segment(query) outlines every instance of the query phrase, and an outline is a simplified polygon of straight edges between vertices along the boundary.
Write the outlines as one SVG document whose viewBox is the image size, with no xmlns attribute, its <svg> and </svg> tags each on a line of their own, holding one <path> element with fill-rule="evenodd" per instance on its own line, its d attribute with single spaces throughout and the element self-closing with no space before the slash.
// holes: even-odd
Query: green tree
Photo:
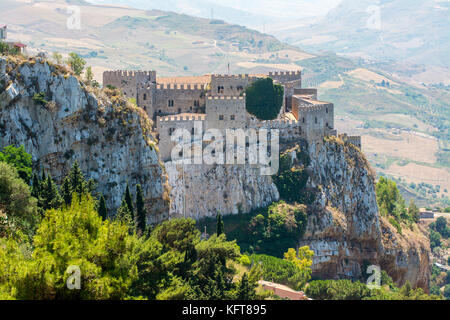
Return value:
<svg viewBox="0 0 450 320">
<path fill-rule="evenodd" d="M 254 82 L 246 88 L 246 107 L 248 112 L 254 115 L 261 120 L 273 120 L 278 116 L 281 107 L 283 103 L 284 93 L 283 87 L 279 85 L 274 85 L 272 78 L 264 78 L 266 79 L 261 79 Z"/>
<path fill-rule="evenodd" d="M 92 67 L 90 66 L 86 68 L 85 75 L 86 83 L 89 85 L 91 85 L 93 80 L 94 74 L 93 76 Z"/>
<path fill-rule="evenodd" d="M 174 250 L 180 252 L 185 252 L 196 246 L 196 245 L 200 240 L 200 231 L 197 229 L 195 220 L 190 219 L 173 219 L 164 222 L 156 227 L 152 233 L 152 234 L 163 246 L 166 251 L 170 250 Z"/>
<path fill-rule="evenodd" d="M 106 220 L 108 215 L 107 210 L 106 203 L 105 199 L 103 195 L 100 196 L 100 197 L 98 209 L 98 213 L 100 217 L 102 217 L 103 220 Z"/>
<path fill-rule="evenodd" d="M 418 223 L 420 219 L 420 214 L 419 209 L 416 205 L 412 199 L 411 198 L 408 210 L 409 215 L 411 216 L 414 221 L 414 222 Z"/>
<path fill-rule="evenodd" d="M 308 246 L 304 246 L 299 248 L 297 253 L 295 249 L 291 248 L 284 254 L 284 259 L 294 264 L 297 268 L 302 277 L 303 278 L 299 279 L 300 285 L 304 284 L 310 279 L 312 271 L 311 268 L 313 261 L 314 251 L 310 250 Z"/>
<path fill-rule="evenodd" d="M 79 76 L 82 74 L 85 64 L 86 66 L 86 61 L 83 59 L 77 54 L 72 52 L 73 53 L 69 53 L 69 58 L 67 62 L 67 63 L 71 68 L 76 75 Z"/>
<path fill-rule="evenodd" d="M 14 241 L 3 241 L 0 247 L 0 267 L 2 271 L 0 278 L 0 291 L 16 299 L 124 299 L 128 297 L 132 284 L 138 277 L 138 263 L 141 251 L 137 250 L 140 244 L 139 240 L 134 236 L 128 234 L 127 226 L 119 222 L 111 221 L 102 221 L 95 210 L 94 201 L 90 196 L 83 196 L 80 201 L 76 196 L 69 207 L 61 209 L 53 209 L 49 210 L 38 229 L 33 243 L 34 249 L 30 259 L 21 248 L 21 244 Z M 71 275 L 68 271 L 69 266 L 79 267 L 81 279 L 81 286 L 79 290 L 69 290 L 65 284 Z"/>
<path fill-rule="evenodd" d="M 143 195 L 142 188 L 140 184 L 139 183 L 136 187 L 136 223 L 138 231 L 142 234 L 145 232 L 146 224 L 146 213 L 144 200 Z"/>
<path fill-rule="evenodd" d="M 129 229 L 130 232 L 134 232 L 135 228 L 134 225 L 134 221 L 132 217 L 132 215 L 126 202 L 123 198 L 120 206 L 117 211 L 116 216 L 116 220 L 128 225 Z"/>
<path fill-rule="evenodd" d="M 0 154 L 0 160 L 9 164 L 13 166 L 17 169 L 19 176 L 28 184 L 32 176 L 32 156 L 25 151 L 25 148 L 22 144 L 19 148 L 12 145 L 4 147 Z"/>
<path fill-rule="evenodd" d="M 445 238 L 449 237 L 448 236 L 447 218 L 446 220 L 446 218 L 441 216 L 442 217 L 437 218 L 436 222 L 435 223 L 435 230 L 440 233 L 441 236 Z"/>
<path fill-rule="evenodd" d="M 382 215 L 386 216 L 393 213 L 395 208 L 396 203 L 400 196 L 398 189 L 395 182 L 384 177 L 380 177 L 379 181 L 376 186 L 376 192 L 378 205 L 382 214 Z"/>
<path fill-rule="evenodd" d="M 217 216 L 216 233 L 218 236 L 222 234 L 223 232 L 224 234 L 224 222 L 223 222 L 221 214 L 219 213 Z"/>
<path fill-rule="evenodd" d="M 127 183 L 125 192 L 124 197 L 125 202 L 128 207 L 129 212 L 131 216 L 132 220 L 134 220 L 134 211 L 133 202 L 130 190 L 128 183 Z"/>
<path fill-rule="evenodd" d="M 253 284 L 251 284 L 248 278 L 247 273 L 244 273 L 239 283 L 236 298 L 238 300 L 253 300 L 257 297 L 255 292 L 256 286 Z"/>
<path fill-rule="evenodd" d="M 87 191 L 85 178 L 77 162 L 76 159 L 68 175 L 70 183 L 70 187 L 71 197 L 74 192 L 79 196 L 83 195 L 86 191 L 86 189 Z"/>
<path fill-rule="evenodd" d="M 69 206 L 72 200 L 72 188 L 69 176 L 66 176 L 63 181 L 61 188 L 61 194 L 65 204 Z"/>
<path fill-rule="evenodd" d="M 53 180 L 50 174 L 49 174 L 46 181 L 44 183 L 43 181 L 43 186 L 41 194 L 42 200 L 42 207 L 44 210 L 53 209 L 59 208 L 62 205 L 63 201 L 60 195 L 56 185 Z"/>
<path fill-rule="evenodd" d="M 4 162 L 0 162 L 0 205 L 1 209 L 6 215 L 8 220 L 15 230 L 11 231 L 19 230 L 31 234 L 34 230 L 38 220 L 37 213 L 37 200 L 31 196 L 31 192 L 29 186 L 20 178 L 16 169 L 10 165 Z"/>
<path fill-rule="evenodd" d="M 430 242 L 430 246 L 432 250 L 436 247 L 440 247 L 441 245 L 441 235 L 437 232 L 433 230 L 430 230 L 429 238 Z"/>
</svg>

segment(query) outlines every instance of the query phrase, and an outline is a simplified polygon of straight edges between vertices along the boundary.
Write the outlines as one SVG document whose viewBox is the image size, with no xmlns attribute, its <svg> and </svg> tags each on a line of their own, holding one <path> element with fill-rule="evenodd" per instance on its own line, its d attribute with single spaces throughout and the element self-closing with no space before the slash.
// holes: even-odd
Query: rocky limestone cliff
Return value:
<svg viewBox="0 0 450 320">
<path fill-rule="evenodd" d="M 202 165 L 182 165 L 171 162 L 166 162 L 165 165 L 169 179 L 171 204 L 170 213 L 171 217 L 178 216 L 185 216 L 197 219 L 205 217 L 215 217 L 217 213 L 228 214 L 246 213 L 254 209 L 265 207 L 279 199 L 279 193 L 270 176 L 262 176 L 259 169 L 254 169 L 237 165 L 218 165 L 214 166 Z"/>
<path fill-rule="evenodd" d="M 23 144 L 32 155 L 36 169 L 43 166 L 59 181 L 67 172 L 76 159 L 86 176 L 97 181 L 99 191 L 107 197 L 108 208 L 113 212 L 120 204 L 126 182 L 133 186 L 138 183 L 142 185 L 149 215 L 147 220 L 152 224 L 176 216 L 188 216 L 196 219 L 217 214 L 235 214 L 266 206 L 280 198 L 271 177 L 261 176 L 257 170 L 236 166 L 178 166 L 170 162 L 165 164 L 167 176 L 158 160 L 158 152 L 151 130 L 151 123 L 144 111 L 127 103 L 117 96 L 108 96 L 98 90 L 89 89 L 59 66 L 50 65 L 43 60 L 13 61 L 0 57 L 0 147 L 12 144 Z M 363 266 L 370 264 L 379 265 L 400 284 L 410 281 L 412 285 L 428 288 L 430 272 L 429 244 L 427 238 L 420 233 L 403 228 L 402 236 L 379 214 L 376 201 L 374 176 L 365 158 L 357 148 L 336 138 L 327 138 L 317 143 L 311 143 L 307 149 L 310 161 L 307 168 L 309 175 L 308 188 L 315 190 L 315 201 L 309 207 L 307 231 L 299 243 L 309 245 L 315 252 L 313 268 L 314 275 L 323 278 L 360 278 Z M 35 95 L 40 93 L 42 98 L 36 99 Z"/>
<path fill-rule="evenodd" d="M 167 216 L 168 199 L 163 199 L 165 193 L 163 168 L 159 162 L 155 141 L 151 133 L 151 122 L 143 111 L 118 97 L 110 98 L 99 90 L 94 91 L 88 88 L 61 66 L 52 65 L 44 60 L 31 58 L 27 61 L 4 57 L 0 57 L 0 147 L 12 144 L 23 145 L 33 158 L 35 170 L 43 166 L 59 183 L 76 159 L 87 177 L 95 180 L 98 185 L 98 192 L 104 193 L 109 211 L 114 212 L 120 204 L 127 180 L 132 188 L 139 182 L 142 186 L 149 214 L 148 218 L 150 222 L 160 221 Z M 36 98 L 35 94 L 42 94 L 41 98 Z"/>
<path fill-rule="evenodd" d="M 430 271 L 430 252 L 428 239 L 418 230 L 413 231 L 403 228 L 402 236 L 379 214 L 376 200 L 374 176 L 367 161 L 361 152 L 350 143 L 331 137 L 322 142 L 310 144 L 308 150 L 310 158 L 308 186 L 316 189 L 316 199 L 309 209 L 307 230 L 300 244 L 309 246 L 315 253 L 313 268 L 313 275 L 323 278 L 344 278 L 359 279 L 363 273 L 363 267 L 369 264 L 378 265 L 390 275 L 398 284 L 402 285 L 409 280 L 413 286 L 418 286 L 428 290 Z"/>
</svg>

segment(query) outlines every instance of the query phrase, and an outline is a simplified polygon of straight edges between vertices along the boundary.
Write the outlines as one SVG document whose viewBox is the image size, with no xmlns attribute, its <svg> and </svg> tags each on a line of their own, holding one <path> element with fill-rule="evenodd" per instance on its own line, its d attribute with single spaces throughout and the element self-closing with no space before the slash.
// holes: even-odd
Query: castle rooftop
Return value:
<svg viewBox="0 0 450 320">
<path fill-rule="evenodd" d="M 296 95 L 292 96 L 294 97 L 312 105 L 319 105 L 332 104 L 329 102 L 321 101 L 313 99 L 310 98 L 310 95 Z"/>
</svg>

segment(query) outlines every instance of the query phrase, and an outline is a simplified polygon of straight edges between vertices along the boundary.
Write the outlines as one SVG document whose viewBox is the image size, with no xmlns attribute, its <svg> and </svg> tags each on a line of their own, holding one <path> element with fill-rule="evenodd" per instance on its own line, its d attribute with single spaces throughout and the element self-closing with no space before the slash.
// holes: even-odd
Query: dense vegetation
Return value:
<svg viewBox="0 0 450 320">
<path fill-rule="evenodd" d="M 267 255 L 262 255 L 254 254 L 250 256 L 252 263 L 262 266 L 264 280 L 286 285 L 296 290 L 301 290 L 304 286 L 311 276 L 311 269 L 313 253 L 308 247 L 302 247 L 296 252 L 292 248 L 287 251 L 282 259 Z"/>
<path fill-rule="evenodd" d="M 222 217 L 224 224 L 224 231 L 228 239 L 232 239 L 236 240 L 243 252 L 265 254 L 281 258 L 283 253 L 290 248 L 295 247 L 306 230 L 307 218 L 306 210 L 305 206 L 294 204 L 288 204 L 283 201 L 274 203 L 266 209 L 260 209 L 248 214 L 231 215 Z M 216 228 L 216 219 L 204 219 L 198 223 L 199 228 L 207 227 L 208 233 Z"/>
<path fill-rule="evenodd" d="M 246 107 L 248 112 L 261 120 L 272 120 L 277 118 L 283 103 L 284 95 L 284 88 L 280 85 L 274 84 L 272 78 L 264 78 L 266 79 L 261 79 L 254 82 L 246 88 Z"/>
<path fill-rule="evenodd" d="M 26 172 L 31 168 L 31 163 L 23 168 L 24 157 L 6 157 L 11 164 L 0 161 L 0 267 L 2 271 L 0 278 L 0 299 L 229 299 L 240 299 L 244 300 L 261 298 L 255 291 L 263 272 L 259 266 L 249 268 L 241 275 L 234 267 L 241 257 L 239 246 L 233 241 L 227 241 L 222 231 L 224 226 L 219 215 L 217 222 L 217 233 L 203 240 L 194 220 L 188 219 L 174 219 L 163 223 L 152 229 L 145 227 L 145 212 L 141 187 L 136 186 L 136 202 L 132 196 L 128 184 L 121 205 L 115 217 L 108 216 L 104 197 L 95 193 L 95 182 L 85 179 L 76 161 L 59 189 L 50 175 L 43 171 L 40 176 L 34 173 L 29 186 L 20 177 L 16 167 L 21 168 Z M 23 148 L 11 147 L 5 149 L 10 154 L 22 154 Z"/>
<path fill-rule="evenodd" d="M 353 282 L 349 280 L 318 280 L 310 282 L 306 290 L 307 296 L 314 299 L 327 300 L 436 300 L 441 298 L 435 295 L 428 295 L 420 288 L 416 289 L 412 289 L 411 285 L 407 282 L 403 287 L 398 288 L 393 285 L 391 279 L 387 276 L 388 283 L 382 281 L 380 288 L 376 289 L 369 289 L 367 285 L 360 282 Z"/>
<path fill-rule="evenodd" d="M 447 224 L 447 219 L 443 217 L 438 217 L 435 222 L 430 223 L 429 228 L 429 233 L 430 245 L 432 249 L 436 248 L 441 247 L 442 243 L 442 239 L 448 239 L 450 236 L 450 228 Z"/>
<path fill-rule="evenodd" d="M 276 175 L 272 176 L 274 182 L 280 194 L 281 199 L 292 202 L 297 202 L 307 204 L 311 204 L 314 199 L 314 194 L 305 188 L 309 177 L 306 168 L 309 164 L 310 160 L 308 154 L 298 146 L 281 154 L 280 155 L 279 170 Z M 296 157 L 292 160 L 291 152 L 295 152 Z"/>
<path fill-rule="evenodd" d="M 402 225 L 405 225 L 411 228 L 416 223 L 419 221 L 419 210 L 412 200 L 408 208 L 406 208 L 406 204 L 404 199 L 400 193 L 395 182 L 384 177 L 380 177 L 376 187 L 377 202 L 381 215 L 388 218 L 389 222 L 395 227 L 400 234 L 402 233 Z"/>
</svg>

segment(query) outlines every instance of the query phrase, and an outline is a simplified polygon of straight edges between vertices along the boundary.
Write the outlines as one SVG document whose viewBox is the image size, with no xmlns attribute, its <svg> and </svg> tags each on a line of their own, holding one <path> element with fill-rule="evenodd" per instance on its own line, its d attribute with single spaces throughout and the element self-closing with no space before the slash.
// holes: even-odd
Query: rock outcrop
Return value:
<svg viewBox="0 0 450 320">
<path fill-rule="evenodd" d="M 218 165 L 214 166 L 202 165 L 181 165 L 166 161 L 165 166 L 169 178 L 171 205 L 170 216 L 184 216 L 199 219 L 205 217 L 215 217 L 217 213 L 228 214 L 246 213 L 258 208 L 266 207 L 279 199 L 279 193 L 270 176 L 262 176 L 259 169 L 235 165 Z"/>
<path fill-rule="evenodd" d="M 0 56 L 0 148 L 10 144 L 23 145 L 31 155 L 36 169 L 43 167 L 60 183 L 76 159 L 85 175 L 97 181 L 98 189 L 106 198 L 108 209 L 113 213 L 120 204 L 128 180 L 132 189 L 137 184 L 141 184 L 149 214 L 148 221 L 159 221 L 165 218 L 168 206 L 168 198 L 164 200 L 164 195 L 169 193 L 164 187 L 165 182 L 162 165 L 159 163 L 156 142 L 151 133 L 151 123 L 144 111 L 128 103 L 118 96 L 109 97 L 99 90 L 88 88 L 61 66 L 52 65 L 41 58 L 15 61 Z"/>
<path fill-rule="evenodd" d="M 361 152 L 350 143 L 331 137 L 322 142 L 309 144 L 310 164 L 308 168 L 310 176 L 309 187 L 317 189 L 316 199 L 309 209 L 307 230 L 300 244 L 307 245 L 315 252 L 313 274 L 321 278 L 341 278 L 360 279 L 364 268 L 370 265 L 377 265 L 387 272 L 400 286 L 408 281 L 414 286 L 418 286 L 428 290 L 430 272 L 429 241 L 418 229 L 413 232 L 404 227 L 401 235 L 385 218 L 380 217 L 376 199 L 374 176 L 368 163 Z"/>
</svg>

